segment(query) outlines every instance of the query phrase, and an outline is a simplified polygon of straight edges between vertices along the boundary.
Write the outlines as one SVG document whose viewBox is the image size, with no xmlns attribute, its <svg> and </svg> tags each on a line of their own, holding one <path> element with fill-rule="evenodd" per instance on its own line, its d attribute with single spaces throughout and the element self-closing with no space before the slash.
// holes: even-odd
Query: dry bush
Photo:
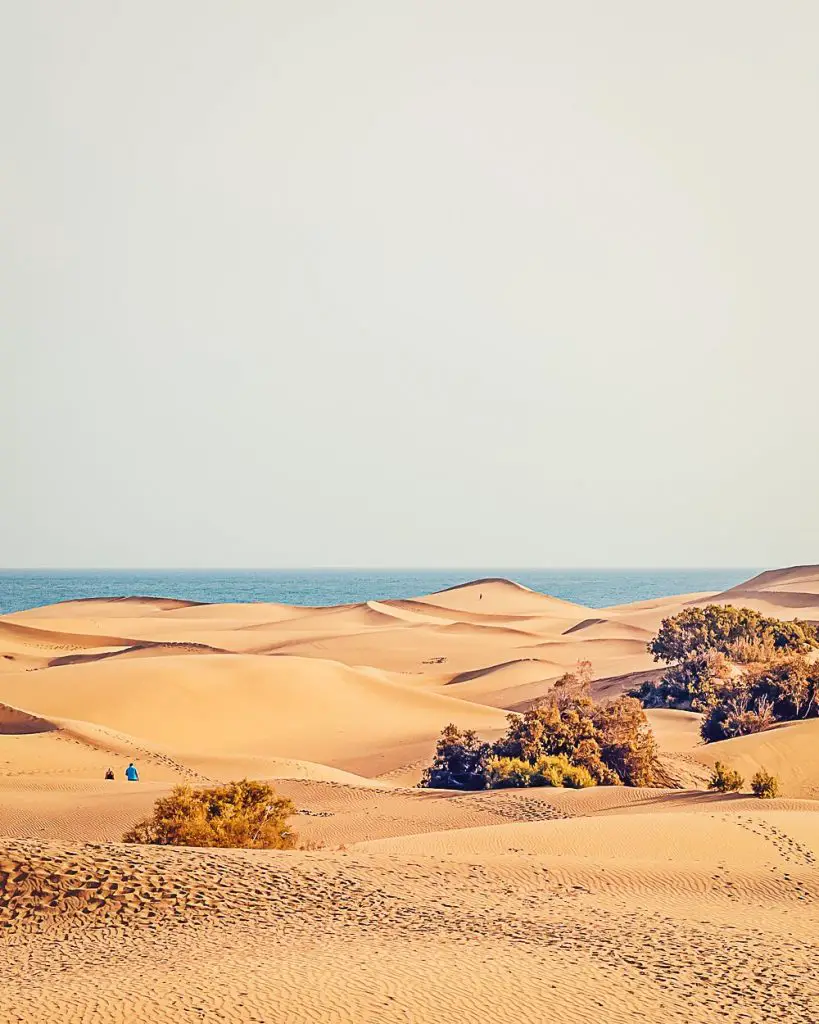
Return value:
<svg viewBox="0 0 819 1024">
<path fill-rule="evenodd" d="M 596 709 L 594 717 L 599 734 L 602 761 L 608 770 L 614 773 L 616 780 L 631 786 L 650 786 L 655 782 L 658 760 L 657 745 L 640 702 L 632 697 L 622 696 L 608 704 Z"/>
<path fill-rule="evenodd" d="M 714 764 L 714 769 L 708 784 L 709 790 L 713 790 L 725 793 L 731 793 L 740 791 L 744 783 L 744 779 L 739 772 L 726 766 L 722 762 L 718 761 Z"/>
<path fill-rule="evenodd" d="M 771 699 L 764 696 L 759 698 L 752 704 L 750 695 L 746 693 L 729 701 L 727 706 L 728 712 L 723 729 L 726 737 L 733 737 L 752 734 L 764 731 L 772 727 L 775 721 Z"/>
<path fill-rule="evenodd" d="M 762 799 L 769 799 L 778 796 L 780 788 L 780 784 L 777 777 L 767 772 L 764 768 L 760 768 L 753 777 L 751 781 L 752 792 L 758 797 Z"/>
<path fill-rule="evenodd" d="M 176 786 L 170 795 L 157 800 L 151 817 L 136 824 L 122 839 L 127 843 L 208 847 L 275 849 L 293 849 L 298 838 L 287 826 L 287 818 L 296 812 L 291 800 L 277 796 L 272 787 L 264 782 L 244 780 L 210 788 L 196 789 L 187 784 Z"/>
<path fill-rule="evenodd" d="M 752 665 L 745 670 L 742 677 L 743 683 L 756 698 L 768 698 L 772 703 L 776 719 L 785 720 L 806 718 L 815 713 L 819 688 L 819 666 L 802 655 L 777 657 L 766 663 Z"/>
</svg>

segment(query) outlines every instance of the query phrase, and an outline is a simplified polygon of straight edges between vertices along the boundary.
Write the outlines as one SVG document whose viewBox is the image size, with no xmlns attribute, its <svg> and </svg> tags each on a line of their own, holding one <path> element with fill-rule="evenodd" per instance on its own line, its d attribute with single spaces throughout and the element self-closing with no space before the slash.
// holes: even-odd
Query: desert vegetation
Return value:
<svg viewBox="0 0 819 1024">
<path fill-rule="evenodd" d="M 264 782 L 243 780 L 209 788 L 194 788 L 189 785 L 177 785 L 170 795 L 157 800 L 152 816 L 138 823 L 124 835 L 123 842 L 168 846 L 177 846 L 270 849 L 292 849 L 296 843 L 296 835 L 288 829 L 287 820 L 296 810 L 291 801 L 277 795 L 271 786 Z"/>
<path fill-rule="evenodd" d="M 764 799 L 771 799 L 776 797 L 779 793 L 780 786 L 778 778 L 768 772 L 765 768 L 760 768 L 753 777 L 751 783 L 752 792 L 758 797 Z"/>
<path fill-rule="evenodd" d="M 435 788 L 478 789 L 538 786 L 563 786 L 579 788 L 596 785 L 650 786 L 657 780 L 657 747 L 639 700 L 625 695 L 603 706 L 590 697 L 591 664 L 582 661 L 575 672 L 563 674 L 546 696 L 522 714 L 509 714 L 507 732 L 493 744 L 482 741 L 473 730 L 461 731 L 454 723 L 445 727 L 438 742 L 435 756 L 420 785 Z"/>
<path fill-rule="evenodd" d="M 815 628 L 807 622 L 777 620 L 748 609 L 711 605 L 701 608 L 689 608 L 663 621 L 657 635 L 647 646 L 655 659 L 669 665 L 659 682 L 647 682 L 632 692 L 647 707 L 671 707 L 703 712 L 701 732 L 706 743 L 762 731 L 779 722 L 811 717 L 819 714 L 819 664 L 809 656 L 819 645 Z"/>
<path fill-rule="evenodd" d="M 738 771 L 728 767 L 718 760 L 714 765 L 714 769 L 708 784 L 709 789 L 718 792 L 729 793 L 740 792 L 744 783 L 744 779 Z"/>
</svg>

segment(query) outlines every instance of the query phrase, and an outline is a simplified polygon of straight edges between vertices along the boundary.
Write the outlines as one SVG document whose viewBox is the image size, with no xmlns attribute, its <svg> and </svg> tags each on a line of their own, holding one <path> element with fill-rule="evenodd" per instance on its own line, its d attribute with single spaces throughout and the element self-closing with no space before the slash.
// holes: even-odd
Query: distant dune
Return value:
<svg viewBox="0 0 819 1024">
<path fill-rule="evenodd" d="M 714 603 L 730 603 L 752 608 L 765 614 L 783 618 L 819 619 L 819 566 L 799 566 L 785 569 L 766 571 L 739 585 L 714 596 Z"/>
</svg>

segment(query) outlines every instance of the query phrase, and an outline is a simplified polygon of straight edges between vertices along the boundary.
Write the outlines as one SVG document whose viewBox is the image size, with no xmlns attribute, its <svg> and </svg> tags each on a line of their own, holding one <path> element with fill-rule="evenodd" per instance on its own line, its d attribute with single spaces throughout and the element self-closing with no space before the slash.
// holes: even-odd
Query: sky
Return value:
<svg viewBox="0 0 819 1024">
<path fill-rule="evenodd" d="M 218 0 L 0 0 L 0 164 L 4 201 L 0 206 L 0 565 L 5 567 L 576 566 L 778 566 L 819 561 L 819 303 L 816 279 L 819 242 L 819 74 L 816 0 L 618 0 L 346 0 Z"/>
</svg>

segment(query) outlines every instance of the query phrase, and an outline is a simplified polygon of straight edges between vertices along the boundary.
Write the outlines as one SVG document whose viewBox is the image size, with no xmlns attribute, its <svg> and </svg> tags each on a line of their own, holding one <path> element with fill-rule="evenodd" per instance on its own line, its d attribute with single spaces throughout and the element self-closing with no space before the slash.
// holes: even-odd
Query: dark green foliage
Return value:
<svg viewBox="0 0 819 1024">
<path fill-rule="evenodd" d="M 816 631 L 810 624 L 798 621 L 788 622 L 766 617 L 750 609 L 718 605 L 709 606 L 687 608 L 673 617 L 664 619 L 656 637 L 649 643 L 648 648 L 657 662 L 678 663 L 714 651 L 730 657 L 737 646 L 746 643 L 770 643 L 777 652 L 804 653 L 818 646 Z"/>
<path fill-rule="evenodd" d="M 710 605 L 703 608 L 691 608 L 663 621 L 656 637 L 648 645 L 656 660 L 672 663 L 658 683 L 645 683 L 632 693 L 647 707 L 672 707 L 704 712 L 701 733 L 706 743 L 761 731 L 780 721 L 816 715 L 819 698 L 819 666 L 806 660 L 805 654 L 818 645 L 816 631 L 809 623 L 780 621 L 740 607 Z"/>
<path fill-rule="evenodd" d="M 440 788 L 474 790 L 484 789 L 487 785 L 487 764 L 491 751 L 489 744 L 481 742 L 473 730 L 461 730 L 451 723 L 444 728 L 437 744 L 435 757 L 432 764 L 425 772 L 421 785 L 432 788 Z"/>
<path fill-rule="evenodd" d="M 744 783 L 744 779 L 738 771 L 729 768 L 719 761 L 717 761 L 708 784 L 708 789 L 726 793 L 731 793 L 740 791 Z"/>
<path fill-rule="evenodd" d="M 621 697 L 604 706 L 596 704 L 589 695 L 590 664 L 582 663 L 576 673 L 565 673 L 544 698 L 521 715 L 509 714 L 507 733 L 492 746 L 481 743 L 474 733 L 460 731 L 453 725 L 447 726 L 439 740 L 433 765 L 425 772 L 422 786 L 466 789 L 554 785 L 584 786 L 595 784 L 645 786 L 654 783 L 657 765 L 657 748 L 640 702 L 630 697 Z"/>
<path fill-rule="evenodd" d="M 703 719 L 700 728 L 700 734 L 704 742 L 708 743 L 717 741 L 728 738 L 725 725 L 729 713 L 728 709 L 725 705 L 717 704 L 708 710 Z"/>
</svg>

